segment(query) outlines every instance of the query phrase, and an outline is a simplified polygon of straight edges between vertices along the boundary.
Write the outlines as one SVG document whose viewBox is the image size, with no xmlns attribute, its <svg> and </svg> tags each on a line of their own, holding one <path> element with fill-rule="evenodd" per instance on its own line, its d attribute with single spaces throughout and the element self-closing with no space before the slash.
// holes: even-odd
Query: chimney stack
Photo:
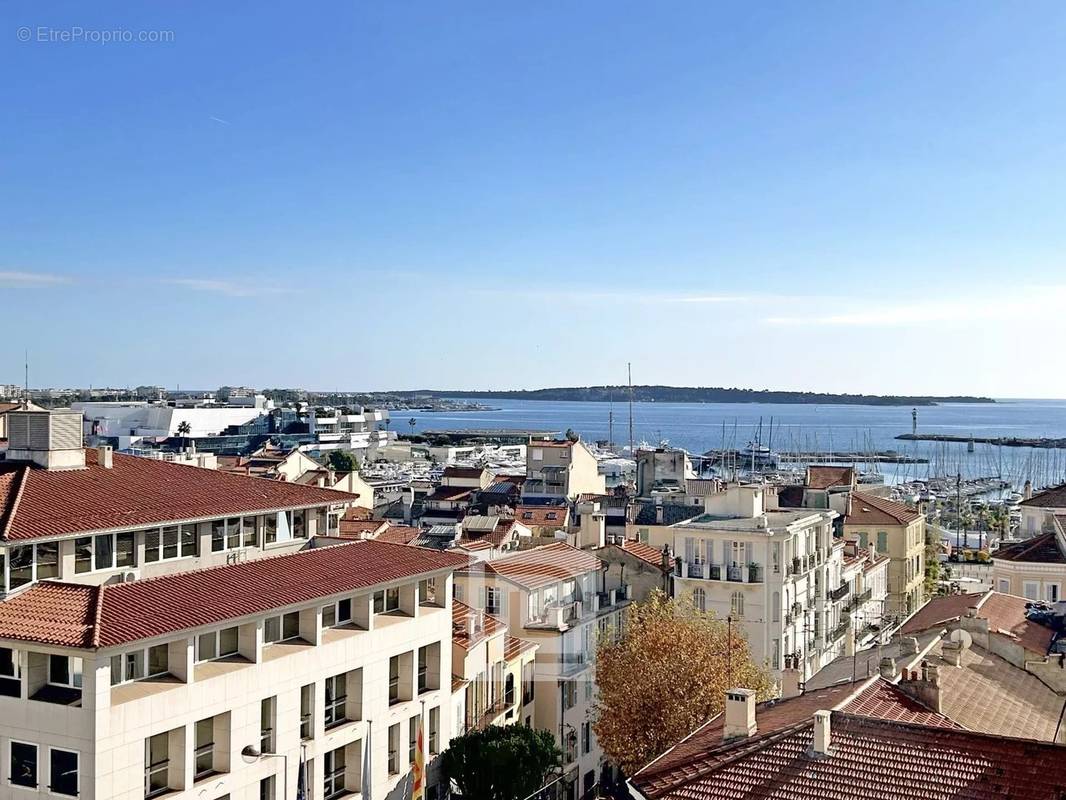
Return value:
<svg viewBox="0 0 1066 800">
<path fill-rule="evenodd" d="M 1032 481 L 1027 479 L 1024 484 L 1023 491 L 1023 495 L 1025 500 L 1031 499 L 1033 495 L 1032 486 Z"/>
<path fill-rule="evenodd" d="M 900 689 L 929 708 L 938 713 L 941 711 L 941 691 L 938 666 L 927 662 L 923 660 L 920 670 L 905 671 L 903 677 L 898 685 Z"/>
<path fill-rule="evenodd" d="M 757 729 L 755 714 L 755 692 L 749 689 L 741 688 L 733 688 L 726 691 L 724 728 L 722 737 L 725 741 L 751 737 Z"/>
<path fill-rule="evenodd" d="M 825 757 L 831 755 L 831 712 L 827 710 L 820 710 L 815 712 L 814 717 L 814 725 L 812 747 L 812 754 L 817 757 Z"/>
<path fill-rule="evenodd" d="M 781 699 L 789 699 L 800 696 L 803 692 L 800 686 L 801 682 L 800 670 L 793 666 L 791 659 L 786 659 L 786 668 L 782 670 L 781 677 Z"/>
<path fill-rule="evenodd" d="M 110 470 L 113 466 L 113 451 L 111 446 L 102 445 L 97 448 L 97 465 Z"/>
<path fill-rule="evenodd" d="M 879 671 L 881 677 L 887 680 L 892 680 L 895 675 L 895 661 L 890 657 L 883 657 L 880 662 Z"/>
</svg>

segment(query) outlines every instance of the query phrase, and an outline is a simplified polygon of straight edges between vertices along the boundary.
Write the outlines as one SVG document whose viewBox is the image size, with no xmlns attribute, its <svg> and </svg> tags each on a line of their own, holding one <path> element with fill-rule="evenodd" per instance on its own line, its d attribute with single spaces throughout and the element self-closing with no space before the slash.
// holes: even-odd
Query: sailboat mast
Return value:
<svg viewBox="0 0 1066 800">
<path fill-rule="evenodd" d="M 634 443 L 633 416 L 633 393 L 631 367 L 631 362 L 627 362 L 628 381 L 629 399 L 628 397 L 629 407 L 629 418 L 628 423 L 629 443 L 630 455 L 635 458 Z"/>
</svg>

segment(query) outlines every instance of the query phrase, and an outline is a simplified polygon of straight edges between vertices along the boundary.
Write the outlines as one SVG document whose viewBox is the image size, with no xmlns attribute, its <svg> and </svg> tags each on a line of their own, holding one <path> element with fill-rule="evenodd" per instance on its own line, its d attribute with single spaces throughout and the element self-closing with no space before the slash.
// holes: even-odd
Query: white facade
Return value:
<svg viewBox="0 0 1066 800">
<path fill-rule="evenodd" d="M 190 425 L 190 438 L 217 435 L 229 426 L 247 423 L 261 415 L 264 411 L 251 407 L 228 407 L 178 408 L 170 406 L 143 402 L 74 402 L 71 407 L 85 415 L 85 435 L 119 438 L 119 448 L 123 449 L 144 437 L 178 437 L 178 428 L 184 421 Z"/>
</svg>

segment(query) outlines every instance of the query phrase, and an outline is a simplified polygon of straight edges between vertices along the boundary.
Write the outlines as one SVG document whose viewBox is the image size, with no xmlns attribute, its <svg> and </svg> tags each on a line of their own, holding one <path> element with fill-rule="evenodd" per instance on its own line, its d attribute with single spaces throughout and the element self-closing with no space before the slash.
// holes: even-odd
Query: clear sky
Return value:
<svg viewBox="0 0 1066 800">
<path fill-rule="evenodd" d="M 636 382 L 838 391 L 1066 397 L 1060 351 L 1066 327 L 1066 9 L 1061 3 L 569 2 L 463 2 L 167 3 L 6 2 L 0 10 L 0 382 L 22 382 L 23 349 L 29 347 L 32 385 L 300 386 L 313 389 L 510 388 L 623 382 L 628 360 Z"/>
</svg>

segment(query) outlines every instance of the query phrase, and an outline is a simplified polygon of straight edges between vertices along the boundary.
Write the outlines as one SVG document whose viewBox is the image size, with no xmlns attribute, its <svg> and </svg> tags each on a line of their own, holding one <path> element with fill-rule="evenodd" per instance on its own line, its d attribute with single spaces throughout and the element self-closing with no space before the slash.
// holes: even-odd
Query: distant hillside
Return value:
<svg viewBox="0 0 1066 800">
<path fill-rule="evenodd" d="M 633 399 L 638 402 L 828 404 L 891 406 L 929 406 L 941 403 L 995 403 L 992 398 L 965 396 L 910 396 L 839 394 L 789 391 L 758 390 L 731 388 L 678 387 L 657 385 L 632 386 Z M 503 391 L 425 390 L 393 393 L 399 395 L 463 398 L 490 398 L 551 401 L 626 401 L 629 395 L 629 388 L 625 386 L 592 386 Z"/>
</svg>

